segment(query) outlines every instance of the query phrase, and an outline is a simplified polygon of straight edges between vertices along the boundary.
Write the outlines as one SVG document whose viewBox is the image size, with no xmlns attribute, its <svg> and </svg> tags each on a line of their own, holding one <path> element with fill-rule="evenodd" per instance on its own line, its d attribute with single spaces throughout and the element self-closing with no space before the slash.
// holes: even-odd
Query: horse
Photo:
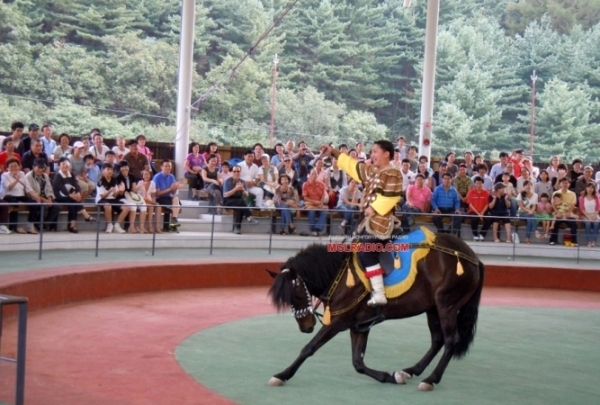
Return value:
<svg viewBox="0 0 600 405">
<path fill-rule="evenodd" d="M 342 251 L 330 252 L 325 245 L 313 244 L 300 251 L 281 266 L 279 273 L 268 271 L 274 279 L 268 293 L 274 306 L 280 311 L 291 308 L 301 332 L 312 333 L 316 324 L 316 317 L 313 305 L 313 297 L 320 300 L 330 308 L 337 310 L 303 349 L 290 366 L 269 380 L 270 386 L 281 386 L 293 377 L 304 361 L 339 333 L 350 329 L 353 366 L 358 373 L 367 375 L 382 383 L 406 384 L 407 380 L 420 375 L 443 347 L 443 354 L 436 367 L 418 386 L 419 391 L 431 391 L 440 381 L 451 358 L 460 359 L 466 355 L 475 336 L 478 312 L 484 278 L 484 266 L 470 247 L 458 237 L 446 234 L 439 234 L 427 255 L 416 263 L 417 274 L 411 287 L 404 294 L 389 300 L 387 305 L 373 308 L 367 305 L 368 289 L 362 282 L 350 287 L 340 281 L 341 275 L 350 270 L 348 266 L 355 262 L 355 272 L 361 272 L 355 253 Z M 426 313 L 431 339 L 431 346 L 422 359 L 412 366 L 393 373 L 375 370 L 367 367 L 363 361 L 371 326 L 383 320 L 411 317 Z"/>
</svg>

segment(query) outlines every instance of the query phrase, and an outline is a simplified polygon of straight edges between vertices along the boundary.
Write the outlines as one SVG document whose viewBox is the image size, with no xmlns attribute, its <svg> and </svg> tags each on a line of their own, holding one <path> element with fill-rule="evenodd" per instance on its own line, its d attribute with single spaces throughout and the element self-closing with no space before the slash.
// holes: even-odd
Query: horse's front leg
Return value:
<svg viewBox="0 0 600 405">
<path fill-rule="evenodd" d="M 293 377 L 297 371 L 306 359 L 311 356 L 320 348 L 340 332 L 344 328 L 340 328 L 333 323 L 331 325 L 322 327 L 306 346 L 301 350 L 300 354 L 292 364 L 283 371 L 273 376 L 269 381 L 269 385 L 274 386 L 280 386 Z"/>
<path fill-rule="evenodd" d="M 374 370 L 367 367 L 364 362 L 364 358 L 369 334 L 369 331 L 361 332 L 351 330 L 352 362 L 355 369 L 358 373 L 367 375 L 375 379 L 380 382 L 396 383 L 403 384 L 404 381 L 397 380 L 394 376 L 387 372 Z"/>
</svg>

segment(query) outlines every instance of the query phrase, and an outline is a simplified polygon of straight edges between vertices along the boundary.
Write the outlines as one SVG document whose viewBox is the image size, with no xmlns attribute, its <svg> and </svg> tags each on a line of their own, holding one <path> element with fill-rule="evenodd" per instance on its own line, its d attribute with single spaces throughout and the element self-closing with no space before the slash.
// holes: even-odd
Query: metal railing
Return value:
<svg viewBox="0 0 600 405">
<path fill-rule="evenodd" d="M 16 363 L 15 405 L 23 405 L 24 401 L 25 385 L 26 336 L 27 332 L 28 299 L 24 297 L 18 297 L 0 294 L 0 346 L 1 348 L 3 317 L 3 308 L 10 305 L 18 305 L 18 318 L 17 341 L 17 346 L 16 359 L 4 357 L 0 357 L 0 361 L 6 361 Z"/>
</svg>

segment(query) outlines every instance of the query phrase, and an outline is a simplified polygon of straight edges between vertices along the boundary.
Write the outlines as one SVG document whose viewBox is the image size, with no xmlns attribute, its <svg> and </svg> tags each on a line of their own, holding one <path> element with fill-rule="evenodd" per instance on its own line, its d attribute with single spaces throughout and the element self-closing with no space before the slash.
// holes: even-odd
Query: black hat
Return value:
<svg viewBox="0 0 600 405">
<path fill-rule="evenodd" d="M 40 128 L 38 124 L 33 123 L 29 125 L 29 129 L 30 131 L 33 130 L 39 130 Z"/>
<path fill-rule="evenodd" d="M 47 165 L 47 163 L 46 159 L 42 158 L 36 158 L 33 163 L 34 168 L 35 167 L 38 167 L 42 169 L 46 169 Z"/>
</svg>

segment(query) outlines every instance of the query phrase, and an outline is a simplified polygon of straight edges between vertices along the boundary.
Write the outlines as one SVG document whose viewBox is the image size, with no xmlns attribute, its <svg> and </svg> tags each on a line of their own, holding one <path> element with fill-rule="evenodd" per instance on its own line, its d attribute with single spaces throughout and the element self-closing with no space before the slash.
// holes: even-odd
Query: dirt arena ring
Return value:
<svg viewBox="0 0 600 405">
<path fill-rule="evenodd" d="M 486 404 L 526 403 L 530 404 L 597 403 L 596 377 L 600 356 L 597 338 L 600 334 L 600 271 L 564 269 L 541 266 L 486 263 L 486 278 L 478 330 L 473 347 L 465 359 L 451 362 L 442 382 L 430 393 L 417 392 L 418 378 L 403 386 L 382 384 L 356 373 L 352 367 L 348 334 L 342 334 L 316 353 L 284 387 L 268 387 L 270 376 L 288 366 L 311 336 L 299 333 L 290 314 L 276 315 L 266 296 L 271 279 L 263 269 L 277 270 L 281 260 L 248 260 L 228 263 L 221 261 L 172 261 L 116 265 L 112 263 L 15 272 L 0 276 L 0 293 L 30 297 L 25 401 L 29 404 L 41 405 L 170 404 L 290 404 L 359 403 L 396 404 L 403 400 L 415 404 L 469 403 Z M 430 343 L 424 316 L 386 323 L 374 327 L 365 360 L 369 366 L 389 371 L 405 368 L 421 357 Z M 16 322 L 6 310 L 2 335 L 2 355 L 14 357 Z M 14 379 L 12 366 L 1 363 L 0 368 L 0 402 L 11 403 Z"/>
</svg>

